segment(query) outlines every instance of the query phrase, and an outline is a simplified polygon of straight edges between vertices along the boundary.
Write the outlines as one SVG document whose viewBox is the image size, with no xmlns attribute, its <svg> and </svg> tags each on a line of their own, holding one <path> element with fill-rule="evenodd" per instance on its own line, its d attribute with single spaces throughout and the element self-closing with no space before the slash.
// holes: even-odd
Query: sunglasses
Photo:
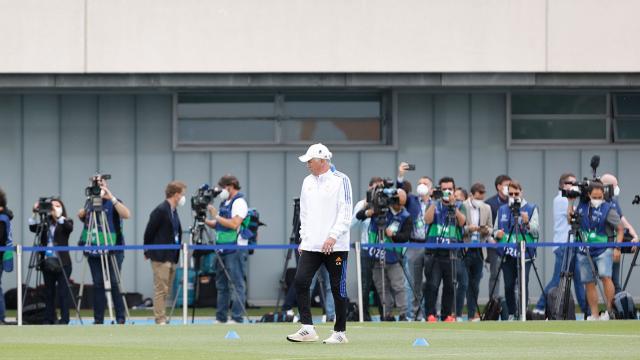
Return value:
<svg viewBox="0 0 640 360">
<path fill-rule="evenodd" d="M 576 183 L 572 181 L 565 181 L 564 184 L 567 185 L 573 185 Z"/>
<path fill-rule="evenodd" d="M 520 195 L 519 191 L 518 193 L 513 193 L 509 192 L 509 196 L 520 196 Z"/>
</svg>

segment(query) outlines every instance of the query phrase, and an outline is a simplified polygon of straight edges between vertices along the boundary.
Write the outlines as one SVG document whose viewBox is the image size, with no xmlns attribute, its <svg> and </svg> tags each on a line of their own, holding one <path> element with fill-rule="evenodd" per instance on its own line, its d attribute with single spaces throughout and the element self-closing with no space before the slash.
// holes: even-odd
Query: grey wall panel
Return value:
<svg viewBox="0 0 640 360">
<path fill-rule="evenodd" d="M 469 111 L 469 104 L 470 96 L 465 94 L 434 95 L 435 116 L 434 121 L 435 140 L 434 144 L 435 148 L 435 178 L 434 180 L 437 184 L 439 178 L 446 176 L 453 177 L 456 182 L 456 186 L 460 186 L 467 187 L 470 178 L 469 137 L 469 120 L 470 116 Z"/>
<path fill-rule="evenodd" d="M 171 137 L 172 101 L 170 96 L 141 95 L 136 97 L 135 108 L 136 160 L 136 171 L 134 219 L 136 228 L 136 236 L 138 244 L 143 242 L 143 236 L 150 212 L 164 199 L 164 190 L 167 183 L 173 180 L 173 157 L 171 143 Z M 138 292 L 145 294 L 153 294 L 152 274 L 149 262 L 144 260 L 142 252 L 138 251 L 132 253 L 129 257 L 135 257 L 135 267 Z M 182 224 L 189 224 L 189 219 L 181 218 Z"/>
<path fill-rule="evenodd" d="M 285 197 L 285 188 L 283 180 L 283 175 L 285 171 L 285 153 L 279 152 L 266 152 L 262 153 L 249 153 L 249 168 L 252 174 L 248 179 L 248 194 L 252 206 L 261 211 L 261 218 L 269 226 L 261 228 L 260 239 L 261 244 L 282 244 L 284 240 L 288 238 L 289 234 L 285 228 L 282 217 L 290 203 Z M 265 250 L 254 253 L 249 261 L 248 277 L 249 297 L 254 301 L 272 300 L 276 298 L 279 278 L 282 270 L 282 259 L 273 251 Z"/>
<path fill-rule="evenodd" d="M 98 170 L 105 173 L 112 175 L 112 179 L 108 181 L 109 188 L 116 198 L 122 199 L 123 203 L 132 211 L 134 210 L 135 168 L 135 124 L 136 108 L 135 97 L 130 95 L 100 95 L 98 105 L 98 124 L 99 128 L 98 151 Z M 135 263 L 139 252 L 132 251 L 125 254 L 125 258 L 122 269 L 123 277 L 122 285 L 125 290 L 136 288 L 136 278 L 132 275 L 135 269 Z M 134 244 L 136 240 L 135 231 L 135 218 L 132 212 L 132 218 L 123 221 L 125 243 Z"/>
<path fill-rule="evenodd" d="M 242 188 L 241 191 L 248 197 L 248 181 L 250 170 L 248 166 L 248 153 L 244 152 L 214 152 L 211 156 L 211 186 L 217 186 L 218 179 L 227 174 L 231 174 L 237 177 Z"/>
<path fill-rule="evenodd" d="M 74 95 L 63 95 L 60 99 L 61 113 L 61 195 L 66 207 L 69 216 L 74 222 L 74 230 L 68 242 L 73 245 L 77 244 L 83 229 L 83 224 L 77 217 L 77 211 L 83 207 L 85 200 L 84 189 L 89 185 L 88 178 L 95 173 L 97 166 L 98 140 L 97 142 L 98 127 L 97 116 L 98 96 Z M 84 258 L 80 252 L 72 253 L 73 268 L 72 278 L 80 283 Z M 91 276 L 86 276 L 84 280 L 91 284 Z"/>
<path fill-rule="evenodd" d="M 505 149 L 505 99 L 503 94 L 472 94 L 471 99 L 471 117 L 469 137 L 470 144 L 471 172 L 469 183 L 469 187 L 476 182 L 482 182 L 486 187 L 488 196 L 494 196 L 494 181 L 497 175 L 506 173 L 507 159 L 507 153 Z"/>
<path fill-rule="evenodd" d="M 12 221 L 14 242 L 26 244 L 31 242 L 31 240 L 24 242 L 23 237 L 24 228 L 21 214 L 23 214 L 22 203 L 22 183 L 21 170 L 23 165 L 22 160 L 22 97 L 17 95 L 0 95 L 0 122 L 2 129 L 0 132 L 0 169 L 0 186 L 7 195 L 7 207 L 13 211 L 15 216 Z"/>
<path fill-rule="evenodd" d="M 434 169 L 433 158 L 434 154 L 433 147 L 434 140 L 433 107 L 433 97 L 427 94 L 411 93 L 400 93 L 397 98 L 398 146 L 398 162 L 405 161 L 411 164 L 415 164 L 417 169 L 413 172 L 407 172 L 406 177 L 412 184 L 415 188 L 418 178 L 422 176 L 428 176 L 433 178 Z M 367 180 L 363 178 L 363 184 Z"/>
<path fill-rule="evenodd" d="M 178 209 L 179 216 L 182 220 L 183 231 L 188 230 L 188 226 L 192 225 L 192 213 L 190 203 L 190 199 L 194 194 L 197 188 L 204 184 L 211 185 L 210 176 L 210 153 L 204 152 L 195 152 L 191 153 L 176 153 L 174 158 L 175 164 L 175 172 L 172 178 L 185 182 L 187 186 L 186 205 Z"/>
<path fill-rule="evenodd" d="M 395 152 L 373 151 L 375 152 L 360 152 L 360 178 L 363 183 L 368 184 L 369 180 L 374 176 L 385 178 L 395 179 L 397 175 L 397 156 Z M 361 187 L 357 196 L 354 192 L 354 198 L 360 199 L 364 197 L 366 191 L 366 187 Z"/>
<path fill-rule="evenodd" d="M 15 95 L 0 95 L 0 122 L 2 130 L 0 133 L 0 170 L 0 187 L 6 193 L 7 199 L 7 208 L 11 209 L 14 213 L 14 218 L 12 224 L 13 239 L 15 244 L 31 244 L 33 240 L 31 234 L 25 231 L 25 224 L 21 215 L 23 212 L 23 206 L 22 201 L 23 189 L 21 171 L 23 165 L 22 160 L 22 97 Z M 4 286 L 3 290 L 14 288 L 16 284 L 16 278 L 11 274 L 4 274 L 2 280 Z"/>
<path fill-rule="evenodd" d="M 618 151 L 618 178 L 621 191 L 619 198 L 619 202 L 625 217 L 635 229 L 637 233 L 640 232 L 640 205 L 632 205 L 633 196 L 640 194 L 640 168 L 637 161 L 640 157 L 640 151 Z M 635 267 L 627 290 L 636 296 L 640 293 L 640 282 L 638 279 L 640 269 Z M 624 255 L 622 266 L 622 274 L 621 281 L 624 282 L 632 259 L 632 255 Z"/>
</svg>

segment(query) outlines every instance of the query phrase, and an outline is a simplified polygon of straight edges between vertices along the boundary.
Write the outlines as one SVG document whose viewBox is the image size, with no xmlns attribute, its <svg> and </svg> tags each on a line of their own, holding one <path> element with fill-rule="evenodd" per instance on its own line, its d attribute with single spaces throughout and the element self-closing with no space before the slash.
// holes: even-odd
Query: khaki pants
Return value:
<svg viewBox="0 0 640 360">
<path fill-rule="evenodd" d="M 154 291 L 153 308 L 156 324 L 165 323 L 167 320 L 165 312 L 166 306 L 165 304 L 166 298 L 169 295 L 175 274 L 176 265 L 171 262 L 161 262 L 151 261 L 154 283 Z"/>
</svg>

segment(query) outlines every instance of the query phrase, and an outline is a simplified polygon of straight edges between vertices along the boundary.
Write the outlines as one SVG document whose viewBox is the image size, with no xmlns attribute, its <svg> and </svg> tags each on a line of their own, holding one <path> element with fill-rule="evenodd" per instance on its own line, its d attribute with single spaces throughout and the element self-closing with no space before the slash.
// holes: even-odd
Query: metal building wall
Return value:
<svg viewBox="0 0 640 360">
<path fill-rule="evenodd" d="M 297 161 L 297 151 L 197 152 L 173 152 L 171 146 L 172 116 L 172 97 L 168 94 L 114 94 L 82 95 L 78 94 L 4 95 L 0 97 L 0 186 L 8 192 L 10 208 L 15 211 L 14 236 L 18 242 L 29 245 L 32 241 L 26 222 L 32 204 L 38 196 L 60 194 L 72 214 L 83 204 L 83 192 L 89 176 L 97 169 L 113 174 L 109 188 L 132 209 L 133 218 L 125 222 L 125 235 L 128 244 L 140 244 L 149 213 L 163 198 L 164 185 L 173 178 L 187 181 L 190 193 L 200 184 L 214 182 L 226 172 L 238 176 L 251 206 L 258 208 L 268 227 L 261 229 L 260 243 L 279 244 L 288 242 L 292 213 L 292 198 L 298 196 L 302 179 L 307 173 L 305 166 Z M 523 183 L 526 197 L 541 206 L 545 241 L 552 241 L 552 220 L 551 207 L 559 174 L 568 170 L 587 176 L 590 156 L 597 153 L 602 157 L 601 172 L 610 171 L 619 175 L 622 189 L 621 203 L 628 218 L 636 224 L 640 218 L 640 209 L 630 207 L 631 196 L 636 193 L 640 169 L 637 165 L 638 150 L 507 150 L 505 146 L 505 94 L 481 92 L 467 93 L 435 93 L 408 91 L 396 93 L 396 111 L 399 139 L 398 150 L 370 151 L 334 151 L 335 166 L 350 176 L 355 199 L 362 198 L 369 178 L 374 175 L 394 177 L 398 161 L 416 163 L 417 171 L 407 177 L 412 183 L 422 174 L 437 178 L 447 174 L 453 176 L 461 186 L 467 187 L 473 182 L 482 180 L 491 190 L 494 176 L 506 172 Z M 249 258 L 249 300 L 255 303 L 271 303 L 275 298 L 284 255 L 283 251 L 261 251 Z M 126 255 L 123 272 L 126 291 L 140 291 L 146 296 L 152 295 L 152 276 L 150 266 L 139 252 L 131 252 Z M 552 271 L 553 257 L 544 254 L 538 262 L 545 283 Z M 350 263 L 350 292 L 355 299 L 355 266 L 352 255 Z M 4 290 L 15 286 L 14 275 L 3 274 Z M 179 212 L 184 226 L 190 223 L 189 210 L 185 207 Z M 72 277 L 79 281 L 81 274 L 80 263 L 75 263 Z M 530 289 L 533 295 L 540 294 L 532 274 Z M 76 242 L 81 231 L 77 223 L 71 241 Z M 481 297 L 486 297 L 486 275 L 481 288 Z"/>
</svg>

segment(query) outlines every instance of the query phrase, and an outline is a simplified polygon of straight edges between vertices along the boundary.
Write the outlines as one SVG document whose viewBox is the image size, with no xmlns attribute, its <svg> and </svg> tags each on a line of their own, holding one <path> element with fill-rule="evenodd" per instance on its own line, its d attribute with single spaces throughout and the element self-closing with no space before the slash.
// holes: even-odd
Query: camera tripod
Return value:
<svg viewBox="0 0 640 360">
<path fill-rule="evenodd" d="M 24 309 L 30 282 L 32 274 L 34 269 L 42 271 L 39 267 L 39 262 L 41 255 L 37 252 L 33 251 L 30 256 L 28 266 L 25 284 L 25 290 L 22 299 L 18 299 L 22 302 L 22 308 Z M 48 232 L 51 224 L 49 215 L 39 211 L 39 222 L 37 225 L 34 238 L 33 246 L 36 247 L 41 245 L 41 237 Z M 57 261 L 62 273 L 71 300 L 74 306 L 75 312 L 80 324 L 83 324 L 81 315 L 77 306 L 75 298 L 71 289 L 71 285 L 67 274 L 64 270 L 63 262 L 57 254 L 52 255 Z M 36 276 L 36 284 L 41 283 L 41 275 L 37 273 Z"/>
<path fill-rule="evenodd" d="M 518 297 L 518 301 L 520 305 L 520 309 L 516 309 L 515 314 L 524 321 L 526 318 L 526 309 L 528 301 L 527 296 L 527 288 L 528 278 L 526 272 L 526 255 L 529 255 L 529 259 L 542 293 L 546 299 L 546 293 L 535 262 L 535 254 L 532 254 L 531 248 L 527 248 L 525 235 L 522 231 L 520 223 L 520 207 L 515 208 L 511 208 L 513 223 L 509 232 L 506 242 L 510 242 L 513 237 L 518 246 L 518 251 L 514 253 L 514 257 L 519 257 L 520 263 L 517 267 L 517 277 L 519 286 Z M 505 253 L 501 262 L 501 268 L 504 262 L 504 258 L 507 254 Z"/>
<path fill-rule="evenodd" d="M 190 239 L 189 241 L 191 245 L 198 244 L 204 244 L 206 239 L 206 244 L 215 244 L 207 231 L 203 216 L 196 216 L 190 230 Z M 226 278 L 232 293 L 241 308 L 243 315 L 248 319 L 248 314 L 244 303 L 221 257 L 221 253 L 217 252 L 215 257 Z M 195 321 L 196 302 L 199 295 L 199 270 L 201 257 L 208 251 L 201 251 L 195 250 L 192 255 L 194 262 L 195 275 L 194 294 L 194 300 L 192 308 L 192 323 L 196 322 Z M 168 320 L 170 321 L 177 303 L 178 296 L 182 291 L 183 282 L 180 282 L 173 300 L 171 311 Z M 183 271 L 188 271 L 189 264 L 183 264 Z M 216 273 L 216 277 L 221 274 Z"/>
<path fill-rule="evenodd" d="M 101 269 L 104 286 L 105 295 L 110 319 L 112 323 L 114 322 L 112 288 L 112 281 L 110 268 L 113 270 L 114 278 L 118 291 L 122 299 L 125 311 L 125 321 L 130 318 L 129 311 L 121 283 L 121 273 L 114 254 L 108 250 L 95 250 L 90 253 L 97 253 L 100 260 Z M 109 246 L 115 244 L 114 235 L 109 227 L 105 211 L 102 207 L 100 198 L 100 206 L 97 205 L 97 201 L 90 200 L 92 203 L 89 211 L 86 215 L 89 219 L 86 226 L 86 246 Z M 82 280 L 78 296 L 78 300 L 76 310 L 80 311 L 84 288 L 85 272 L 90 254 L 85 256 L 86 263 L 83 267 Z"/>
</svg>

